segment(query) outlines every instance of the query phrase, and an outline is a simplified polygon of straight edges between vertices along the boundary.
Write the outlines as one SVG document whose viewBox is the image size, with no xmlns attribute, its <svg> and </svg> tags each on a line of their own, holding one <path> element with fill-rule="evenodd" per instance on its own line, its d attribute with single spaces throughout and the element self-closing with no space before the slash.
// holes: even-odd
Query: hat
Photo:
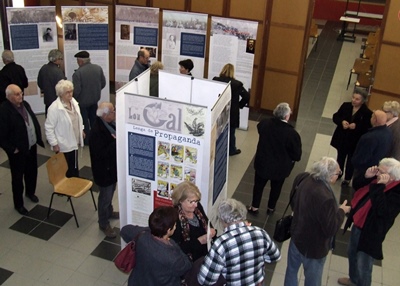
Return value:
<svg viewBox="0 0 400 286">
<path fill-rule="evenodd" d="M 183 60 L 179 62 L 179 65 L 183 67 L 189 71 L 189 72 L 193 69 L 194 65 L 191 59 L 185 59 L 187 60 Z"/>
<path fill-rule="evenodd" d="M 78 52 L 78 53 L 74 55 L 74 57 L 79 58 L 89 58 L 90 56 L 90 54 L 86 51 L 82 51 Z"/>
</svg>

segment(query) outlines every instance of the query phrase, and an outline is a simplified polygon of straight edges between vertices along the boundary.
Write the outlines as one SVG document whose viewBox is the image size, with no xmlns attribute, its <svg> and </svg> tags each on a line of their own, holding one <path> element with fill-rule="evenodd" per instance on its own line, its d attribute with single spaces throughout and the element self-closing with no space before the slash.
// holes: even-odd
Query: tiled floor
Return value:
<svg viewBox="0 0 400 286">
<path fill-rule="evenodd" d="M 54 199 L 51 216 L 47 219 L 47 210 L 52 190 L 44 163 L 51 154 L 48 144 L 46 150 L 39 148 L 39 169 L 37 193 L 41 203 L 37 204 L 26 201 L 25 205 L 30 211 L 30 216 L 22 217 L 13 209 L 10 174 L 5 153 L 0 150 L 0 285 L 127 285 L 127 276 L 116 269 L 111 261 L 120 249 L 120 238 L 106 239 L 103 233 L 98 229 L 97 216 L 89 194 L 73 201 L 80 226 L 76 227 L 68 201 L 60 196 Z M 265 189 L 259 216 L 249 216 L 249 220 L 272 233 L 275 222 L 281 215 L 288 200 L 288 193 L 293 179 L 298 173 L 308 169 L 311 163 L 323 156 L 336 156 L 336 152 L 329 144 L 334 128 L 331 118 L 342 102 L 350 100 L 351 88 L 345 90 L 350 69 L 354 60 L 360 53 L 361 37 L 357 37 L 356 43 L 337 42 L 336 38 L 341 23 L 319 23 L 322 29 L 317 50 L 310 51 L 306 67 L 299 113 L 295 126 L 302 138 L 303 148 L 302 160 L 295 165 L 291 175 L 286 181 L 275 213 L 269 217 L 265 214 L 269 187 Z M 251 201 L 254 174 L 252 163 L 258 138 L 256 128 L 257 121 L 264 115 L 251 112 L 248 131 L 237 131 L 237 145 L 243 151 L 239 156 L 230 157 L 228 189 L 228 194 L 246 203 Z M 400 275 L 398 268 L 400 260 L 400 245 L 398 236 L 400 225 L 397 221 L 387 236 L 384 245 L 385 260 L 373 267 L 373 285 L 399 285 Z M 337 285 L 337 278 L 347 274 L 346 248 L 349 234 L 337 234 L 337 248 L 328 256 L 323 277 L 323 285 Z M 278 286 L 283 285 L 287 254 L 288 242 L 280 244 L 283 258 L 279 263 L 267 266 L 266 285 Z M 79 158 L 82 176 L 91 178 L 90 161 L 88 149 L 84 147 Z M 341 188 L 339 183 L 333 189 L 340 202 L 350 197 L 350 188 Z M 119 220 L 113 220 L 110 224 L 119 232 Z M 304 284 L 302 273 L 299 273 L 300 285 Z M 44 116 L 40 114 L 39 119 L 43 127 Z M 116 207 L 118 201 L 116 195 L 114 201 Z"/>
</svg>

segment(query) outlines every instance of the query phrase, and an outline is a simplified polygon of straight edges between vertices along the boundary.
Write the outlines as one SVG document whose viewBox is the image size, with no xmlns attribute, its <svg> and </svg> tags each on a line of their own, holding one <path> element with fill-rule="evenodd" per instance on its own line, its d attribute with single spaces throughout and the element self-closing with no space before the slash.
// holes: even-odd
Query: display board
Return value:
<svg viewBox="0 0 400 286">
<path fill-rule="evenodd" d="M 128 82 L 130 70 L 134 64 L 137 57 L 137 52 L 142 48 L 146 48 L 150 54 L 150 61 L 153 61 L 157 59 L 158 48 L 159 20 L 159 9 L 157 8 L 140 7 L 116 5 L 115 46 L 115 57 L 116 61 L 115 68 L 115 72 L 116 90 Z"/>
</svg>

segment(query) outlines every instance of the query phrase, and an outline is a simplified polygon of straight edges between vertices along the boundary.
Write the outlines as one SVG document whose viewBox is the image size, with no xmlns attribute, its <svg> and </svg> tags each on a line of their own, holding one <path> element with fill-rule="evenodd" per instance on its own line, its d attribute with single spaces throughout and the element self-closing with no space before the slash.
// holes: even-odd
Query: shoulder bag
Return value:
<svg viewBox="0 0 400 286">
<path fill-rule="evenodd" d="M 117 255 L 114 260 L 114 263 L 116 267 L 120 270 L 125 273 L 129 273 L 133 270 L 136 265 L 136 244 L 138 239 L 144 232 L 145 231 L 141 231 L 135 236 L 133 240 L 128 243 Z"/>
</svg>

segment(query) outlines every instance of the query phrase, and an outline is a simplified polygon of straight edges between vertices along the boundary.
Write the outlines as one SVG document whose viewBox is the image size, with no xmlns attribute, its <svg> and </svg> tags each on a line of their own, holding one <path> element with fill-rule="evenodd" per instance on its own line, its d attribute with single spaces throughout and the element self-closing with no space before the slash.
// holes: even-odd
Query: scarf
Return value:
<svg viewBox="0 0 400 286">
<path fill-rule="evenodd" d="M 370 184 L 367 185 L 361 188 L 355 193 L 351 203 L 352 208 L 356 209 L 358 204 L 361 201 L 367 196 L 368 198 L 364 205 L 358 208 L 354 214 L 353 217 L 353 221 L 355 226 L 361 229 L 362 229 L 365 223 L 368 214 L 372 206 L 371 199 L 370 201 L 369 194 L 369 190 Z M 400 181 L 393 181 L 385 186 L 384 192 L 388 191 L 400 183 Z M 376 183 L 378 179 L 374 179 L 371 183 L 372 184 Z"/>
</svg>

